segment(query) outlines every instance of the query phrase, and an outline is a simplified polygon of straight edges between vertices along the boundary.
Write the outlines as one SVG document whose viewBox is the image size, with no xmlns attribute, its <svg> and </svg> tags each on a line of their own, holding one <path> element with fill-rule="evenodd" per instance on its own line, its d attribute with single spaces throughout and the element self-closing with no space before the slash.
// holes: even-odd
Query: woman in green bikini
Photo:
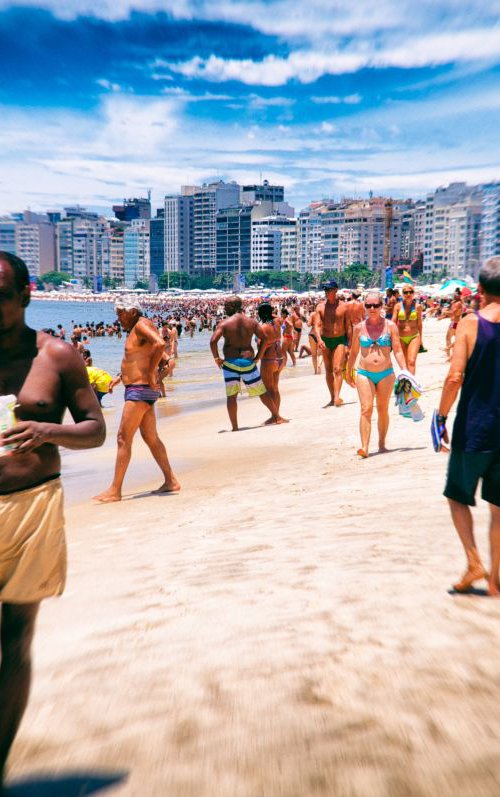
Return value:
<svg viewBox="0 0 500 797">
<path fill-rule="evenodd" d="M 408 285 L 403 288 L 402 295 L 403 293 L 402 301 L 395 305 L 393 313 L 392 320 L 397 326 L 400 339 L 406 364 L 406 369 L 415 375 L 416 361 L 422 342 L 422 306 L 416 304 L 414 288 Z"/>
<path fill-rule="evenodd" d="M 375 400 L 377 405 L 379 448 L 380 453 L 387 451 L 385 443 L 389 424 L 389 403 L 395 378 L 391 358 L 391 349 L 400 368 L 404 369 L 406 364 L 396 325 L 381 315 L 382 297 L 375 293 L 366 296 L 365 307 L 367 314 L 366 320 L 355 326 L 347 367 L 346 379 L 349 385 L 357 388 L 361 409 L 360 425 L 361 447 L 356 453 L 362 458 L 367 458 L 368 454 L 373 408 Z M 360 361 L 356 376 L 353 370 L 359 353 Z"/>
</svg>

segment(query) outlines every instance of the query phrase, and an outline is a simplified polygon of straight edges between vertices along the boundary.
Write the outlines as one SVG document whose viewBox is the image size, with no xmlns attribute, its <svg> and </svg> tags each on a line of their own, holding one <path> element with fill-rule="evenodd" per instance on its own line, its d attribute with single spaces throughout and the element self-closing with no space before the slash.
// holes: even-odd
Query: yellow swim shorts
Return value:
<svg viewBox="0 0 500 797">
<path fill-rule="evenodd" d="M 61 482 L 59 477 L 35 487 L 6 495 L 0 495 L 0 602 L 11 603 L 32 603 L 63 592 L 66 578 L 66 547 L 64 530 L 63 493 Z"/>
</svg>

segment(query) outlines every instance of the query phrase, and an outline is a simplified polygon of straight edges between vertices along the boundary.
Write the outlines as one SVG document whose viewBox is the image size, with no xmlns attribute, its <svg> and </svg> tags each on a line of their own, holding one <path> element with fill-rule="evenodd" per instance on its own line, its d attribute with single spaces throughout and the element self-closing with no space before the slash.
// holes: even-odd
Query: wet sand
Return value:
<svg viewBox="0 0 500 797">
<path fill-rule="evenodd" d="M 267 412 L 257 399 L 240 402 L 241 433 L 230 434 L 224 406 L 160 421 L 173 464 L 178 462 L 183 491 L 175 496 L 148 496 L 160 480 L 138 440 L 123 503 L 92 506 L 90 477 L 67 509 L 70 571 L 65 595 L 42 606 L 35 647 L 35 678 L 30 704 L 11 758 L 12 794 L 81 796 L 87 794 L 146 797 L 496 797 L 500 792 L 500 719 L 497 708 L 500 678 L 500 602 L 477 596 L 451 596 L 447 590 L 463 569 L 463 556 L 441 494 L 447 458 L 430 448 L 428 426 L 445 370 L 441 347 L 446 326 L 430 321 L 425 341 L 431 351 L 420 357 L 418 374 L 430 389 L 421 403 L 429 416 L 420 425 L 392 415 L 387 454 L 357 459 L 359 410 L 354 391 L 344 386 L 344 407 L 321 409 L 328 399 L 323 376 L 312 376 L 310 359 L 300 365 L 301 375 L 285 382 L 282 411 L 292 422 L 280 427 L 259 427 Z M 112 439 L 103 450 L 78 455 L 84 468 L 110 476 L 114 453 Z M 484 506 L 477 506 L 478 538 L 483 552 L 487 544 L 487 516 Z"/>
</svg>

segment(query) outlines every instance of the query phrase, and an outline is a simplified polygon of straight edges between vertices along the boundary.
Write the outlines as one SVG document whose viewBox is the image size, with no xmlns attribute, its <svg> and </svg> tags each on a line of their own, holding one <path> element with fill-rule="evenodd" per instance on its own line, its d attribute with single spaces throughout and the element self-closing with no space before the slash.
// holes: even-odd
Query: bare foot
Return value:
<svg viewBox="0 0 500 797">
<path fill-rule="evenodd" d="M 264 422 L 264 425 L 271 425 L 275 423 L 275 418 L 272 416 Z"/>
<path fill-rule="evenodd" d="M 280 416 L 278 416 L 278 417 L 275 422 L 277 423 L 275 424 L 280 424 L 289 423 L 289 420 L 284 418 Z"/>
<path fill-rule="evenodd" d="M 325 407 L 322 408 L 326 408 L 335 406 L 335 404 L 333 398 L 330 402 L 323 406 Z"/>
<path fill-rule="evenodd" d="M 379 448 L 378 449 L 379 453 L 387 453 L 388 451 L 387 446 L 386 448 L 385 444 L 379 444 Z"/>
<path fill-rule="evenodd" d="M 172 477 L 169 482 L 165 481 L 164 484 L 155 490 L 152 491 L 152 495 L 153 494 L 176 493 L 180 491 L 181 486 L 176 477 L 172 473 Z"/>
<path fill-rule="evenodd" d="M 473 567 L 469 567 L 462 577 L 462 579 L 457 583 L 453 585 L 454 590 L 458 592 L 467 592 L 476 580 L 488 579 L 488 574 L 482 565 L 478 564 Z"/>
<path fill-rule="evenodd" d="M 93 497 L 92 500 L 102 503 L 120 502 L 122 498 L 121 494 L 112 488 L 109 489 L 100 494 Z"/>
<path fill-rule="evenodd" d="M 339 398 L 334 401 L 334 405 L 335 407 L 339 407 L 343 405 L 344 403 L 343 399 Z"/>
<path fill-rule="evenodd" d="M 368 457 L 368 453 L 363 449 L 361 448 L 357 450 L 357 455 L 362 458 L 366 458 Z"/>
<path fill-rule="evenodd" d="M 233 427 L 231 431 L 233 432 L 237 432 L 239 431 L 239 427 L 235 426 L 237 427 Z"/>
</svg>

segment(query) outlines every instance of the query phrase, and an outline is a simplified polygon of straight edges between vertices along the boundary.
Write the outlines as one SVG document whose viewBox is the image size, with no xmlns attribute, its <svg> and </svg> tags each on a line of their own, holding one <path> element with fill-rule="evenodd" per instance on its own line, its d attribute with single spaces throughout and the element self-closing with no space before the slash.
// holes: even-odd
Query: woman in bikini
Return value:
<svg viewBox="0 0 500 797">
<path fill-rule="evenodd" d="M 393 311 L 392 321 L 397 325 L 399 335 L 406 364 L 406 369 L 415 375 L 416 361 L 422 342 L 422 306 L 416 304 L 414 288 L 408 285 L 403 288 L 402 295 L 403 293 L 402 301 L 396 304 Z"/>
<path fill-rule="evenodd" d="M 294 324 L 292 315 L 284 308 L 282 312 L 283 322 L 282 326 L 283 334 L 282 347 L 284 359 L 284 365 L 286 365 L 287 359 L 287 355 L 289 355 L 292 361 L 292 366 L 296 366 L 296 358 L 294 350 Z"/>
<path fill-rule="evenodd" d="M 378 421 L 379 453 L 386 452 L 386 437 L 389 425 L 388 407 L 395 379 L 391 358 L 391 349 L 400 368 L 404 369 L 406 364 L 396 325 L 381 315 L 382 303 L 381 297 L 374 292 L 366 297 L 365 304 L 367 319 L 354 327 L 352 344 L 348 360 L 346 377 L 349 385 L 357 388 L 361 409 L 360 425 L 361 447 L 356 453 L 362 458 L 368 457 L 373 407 L 376 399 Z M 354 370 L 359 353 L 360 361 L 356 376 Z"/>
<path fill-rule="evenodd" d="M 264 303 L 258 306 L 257 311 L 264 336 L 260 343 L 254 362 L 261 360 L 260 373 L 266 389 L 279 411 L 281 399 L 279 388 L 279 377 L 284 364 L 284 357 L 281 342 L 281 319 L 273 315 L 274 309 L 270 303 Z M 271 417 L 265 424 L 275 423 Z"/>
</svg>

